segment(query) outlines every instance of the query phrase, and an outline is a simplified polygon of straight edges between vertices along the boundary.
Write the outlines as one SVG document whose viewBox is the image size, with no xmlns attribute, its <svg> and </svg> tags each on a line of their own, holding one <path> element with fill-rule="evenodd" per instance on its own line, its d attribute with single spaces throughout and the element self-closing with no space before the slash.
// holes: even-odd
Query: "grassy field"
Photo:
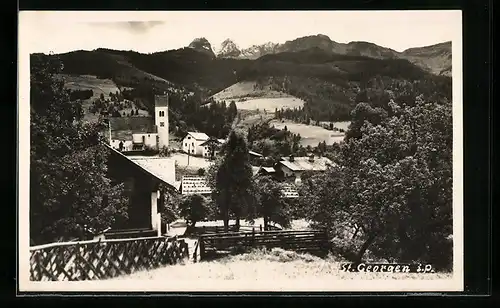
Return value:
<svg viewBox="0 0 500 308">
<path fill-rule="evenodd" d="M 258 110 L 264 112 L 270 113 L 274 113 L 275 109 L 298 108 L 304 106 L 304 101 L 300 99 L 293 97 L 287 97 L 285 98 L 262 98 L 250 99 L 243 101 L 237 101 L 236 104 L 238 110 Z"/>
<path fill-rule="evenodd" d="M 289 95 L 285 93 L 272 90 L 265 88 L 261 89 L 255 87 L 256 83 L 252 81 L 246 81 L 237 83 L 229 87 L 214 95 L 213 98 L 219 101 L 225 101 L 228 103 L 233 100 L 235 101 L 238 110 L 256 110 L 274 113 L 275 109 L 303 107 L 305 101 Z"/>
<path fill-rule="evenodd" d="M 301 254 L 276 248 L 271 250 L 255 250 L 249 253 L 227 257 L 212 261 L 193 263 L 185 261 L 180 264 L 169 266 L 148 271 L 137 272 L 127 276 L 118 277 L 112 280 L 134 283 L 159 282 L 166 279 L 173 281 L 185 281 L 210 280 L 212 284 L 211 288 L 217 289 L 217 283 L 227 281 L 253 283 L 272 280 L 278 283 L 286 281 L 290 282 L 299 281 L 312 283 L 325 282 L 330 285 L 319 285 L 319 291 L 326 287 L 328 289 L 347 280 L 404 280 L 409 279 L 414 280 L 419 279 L 431 280 L 452 278 L 450 273 L 430 273 L 426 275 L 410 273 L 365 273 L 345 272 L 341 270 L 341 265 L 345 260 L 330 256 L 324 259 L 307 254 Z"/>
<path fill-rule="evenodd" d="M 264 97 L 269 98 L 277 98 L 290 97 L 287 93 L 280 92 L 267 89 L 269 88 L 261 89 L 255 87 L 256 82 L 252 81 L 242 81 L 244 82 L 239 82 L 213 95 L 213 98 L 219 101 L 229 101 L 233 100 L 238 101 L 239 99 Z"/>
<path fill-rule="evenodd" d="M 274 120 L 269 123 L 279 129 L 284 129 L 285 126 L 287 126 L 287 130 L 294 133 L 299 133 L 301 136 L 301 143 L 304 147 L 309 145 L 313 147 L 317 146 L 319 142 L 325 141 L 329 145 L 343 141 L 344 137 L 343 133 L 327 130 L 322 127 L 296 123 L 286 120 L 282 121 Z M 340 123 L 344 123 L 343 126 L 345 126 L 345 121 Z"/>
<path fill-rule="evenodd" d="M 93 90 L 93 96 L 89 99 L 83 101 L 83 106 L 85 115 L 84 119 L 88 121 L 93 121 L 97 120 L 98 116 L 88 112 L 89 107 L 95 99 L 99 98 L 102 93 L 105 99 L 109 99 L 109 92 L 115 93 L 120 91 L 119 87 L 110 79 L 100 79 L 95 76 L 89 75 L 71 75 L 63 74 L 61 75 L 65 80 L 65 88 L 72 90 Z M 136 104 L 132 103 L 132 108 L 126 108 L 121 111 L 120 112 L 128 115 L 133 108 L 135 111 L 135 105 Z M 148 112 L 144 110 L 139 110 L 139 116 L 148 116 Z"/>
<path fill-rule="evenodd" d="M 333 123 L 334 127 L 338 129 L 342 129 L 346 132 L 350 124 L 350 121 L 333 122 L 325 121 L 320 121 L 320 124 L 323 125 L 330 125 L 328 124 Z"/>
</svg>

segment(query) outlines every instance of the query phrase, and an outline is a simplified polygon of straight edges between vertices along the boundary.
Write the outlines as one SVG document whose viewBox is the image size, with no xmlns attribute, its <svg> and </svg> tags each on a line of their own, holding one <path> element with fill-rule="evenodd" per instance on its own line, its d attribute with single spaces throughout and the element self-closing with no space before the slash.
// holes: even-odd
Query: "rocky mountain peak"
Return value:
<svg viewBox="0 0 500 308">
<path fill-rule="evenodd" d="M 192 41 L 188 46 L 188 48 L 191 48 L 197 51 L 202 52 L 213 57 L 215 57 L 215 53 L 214 53 L 210 43 L 206 38 L 202 37 L 201 38 L 197 38 Z"/>
<path fill-rule="evenodd" d="M 217 54 L 218 57 L 229 58 L 236 58 L 240 56 L 241 55 L 241 51 L 234 41 L 228 38 L 222 42 L 221 46 Z"/>
</svg>

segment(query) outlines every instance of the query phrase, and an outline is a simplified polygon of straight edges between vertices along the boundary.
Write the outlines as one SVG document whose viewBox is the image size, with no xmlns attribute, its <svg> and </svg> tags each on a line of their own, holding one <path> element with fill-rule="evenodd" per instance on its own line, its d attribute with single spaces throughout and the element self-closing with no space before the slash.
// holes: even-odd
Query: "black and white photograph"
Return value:
<svg viewBox="0 0 500 308">
<path fill-rule="evenodd" d="M 20 291 L 137 291 L 146 292 L 249 291 L 379 291 L 432 292 L 463 291 L 462 28 L 462 11 L 442 10 L 396 11 L 20 11 L 19 16 L 19 119 L 18 283 Z"/>
</svg>

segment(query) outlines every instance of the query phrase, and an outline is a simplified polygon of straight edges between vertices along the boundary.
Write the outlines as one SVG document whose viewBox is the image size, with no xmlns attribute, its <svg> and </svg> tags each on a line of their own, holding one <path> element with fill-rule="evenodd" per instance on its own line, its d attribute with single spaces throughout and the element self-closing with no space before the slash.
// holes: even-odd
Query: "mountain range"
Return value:
<svg viewBox="0 0 500 308">
<path fill-rule="evenodd" d="M 361 101 L 369 101 L 376 105 L 385 105 L 391 97 L 408 102 L 414 101 L 417 95 L 423 94 L 430 99 L 451 99 L 451 42 L 431 46 L 414 48 L 399 52 L 367 42 L 336 43 L 323 34 L 300 38 L 280 44 L 268 43 L 241 50 L 232 40 L 226 40 L 215 53 L 209 41 L 204 38 L 198 38 L 184 48 L 147 54 L 131 51 L 124 51 L 100 48 L 92 51 L 79 50 L 62 54 L 53 55 L 61 60 L 64 66 L 63 74 L 96 76 L 100 79 L 110 79 L 121 89 L 132 89 L 130 96 L 150 109 L 154 105 L 153 93 L 181 93 L 195 93 L 197 103 L 202 104 L 208 101 L 217 93 L 237 83 L 247 81 L 254 82 L 257 87 L 287 94 L 304 100 L 307 112 L 312 118 L 322 121 L 349 119 L 351 110 Z M 191 99 L 181 95 L 176 105 L 180 111 L 184 101 Z M 178 114 L 194 112 L 184 110 Z"/>
<path fill-rule="evenodd" d="M 209 41 L 204 38 L 196 38 L 188 47 L 204 53 L 214 58 L 250 59 L 251 60 L 257 59 L 265 55 L 286 52 L 295 52 L 302 51 L 313 48 L 318 48 L 326 52 L 343 55 L 363 56 L 378 59 L 405 59 L 417 65 L 428 72 L 439 75 L 451 76 L 451 41 L 424 47 L 412 48 L 400 52 L 368 42 L 360 41 L 355 41 L 347 43 L 339 43 L 331 40 L 328 36 L 321 34 L 298 38 L 281 44 L 270 42 L 245 48 L 241 48 L 231 39 L 224 40 L 219 48 L 215 52 Z"/>
</svg>

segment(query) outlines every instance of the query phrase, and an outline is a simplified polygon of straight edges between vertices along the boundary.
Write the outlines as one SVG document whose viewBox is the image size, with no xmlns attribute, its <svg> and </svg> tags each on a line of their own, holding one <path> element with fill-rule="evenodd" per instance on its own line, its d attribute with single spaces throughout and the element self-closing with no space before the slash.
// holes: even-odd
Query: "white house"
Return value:
<svg viewBox="0 0 500 308">
<path fill-rule="evenodd" d="M 182 150 L 186 153 L 188 153 L 192 155 L 203 156 L 205 148 L 202 144 L 209 140 L 209 136 L 204 133 L 196 132 L 188 132 L 187 134 L 182 141 Z"/>
</svg>

